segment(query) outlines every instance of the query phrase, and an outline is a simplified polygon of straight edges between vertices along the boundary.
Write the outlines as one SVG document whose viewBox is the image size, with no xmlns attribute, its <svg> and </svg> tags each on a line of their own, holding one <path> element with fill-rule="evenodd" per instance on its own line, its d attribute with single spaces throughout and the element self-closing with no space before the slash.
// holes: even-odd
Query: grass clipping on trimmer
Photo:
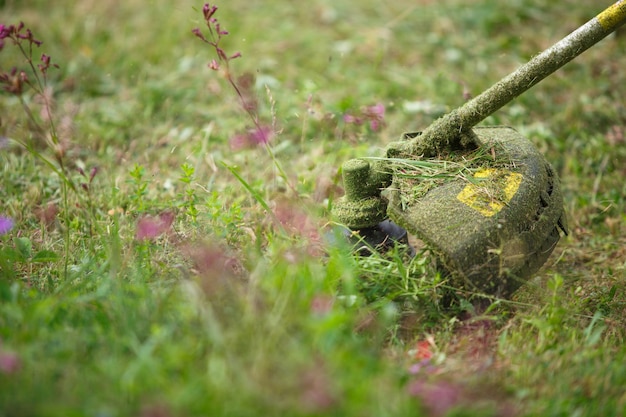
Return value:
<svg viewBox="0 0 626 417">
<path fill-rule="evenodd" d="M 511 196 L 507 194 L 507 179 L 510 174 L 510 170 L 516 166 L 514 161 L 501 158 L 502 153 L 500 147 L 496 145 L 483 145 L 471 150 L 452 151 L 434 158 L 409 159 L 399 158 L 386 159 L 394 171 L 394 187 L 399 193 L 401 206 L 403 210 L 409 209 L 414 203 L 424 196 L 431 190 L 452 181 L 461 180 L 471 186 L 472 193 L 466 193 L 476 206 L 484 206 L 486 211 L 490 205 L 502 206 L 510 200 Z"/>
</svg>

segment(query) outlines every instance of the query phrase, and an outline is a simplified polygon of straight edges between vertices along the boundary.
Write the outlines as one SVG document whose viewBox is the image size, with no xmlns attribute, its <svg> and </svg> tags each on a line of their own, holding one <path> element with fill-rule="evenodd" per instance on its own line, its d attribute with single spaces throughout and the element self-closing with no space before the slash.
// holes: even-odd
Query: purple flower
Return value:
<svg viewBox="0 0 626 417">
<path fill-rule="evenodd" d="M 362 122 L 361 118 L 354 116 L 350 114 L 345 114 L 343 118 L 345 123 L 350 124 L 354 124 L 358 125 L 362 124 Z"/>
<path fill-rule="evenodd" d="M 49 55 L 43 54 L 42 53 L 41 60 L 44 64 L 39 64 L 38 67 L 42 74 L 46 75 L 47 71 L 50 67 L 51 66 L 56 68 L 60 67 L 56 64 L 51 62 L 51 58 Z"/>
<path fill-rule="evenodd" d="M 4 24 L 0 25 L 0 39 L 4 39 L 10 36 L 10 35 L 15 29 L 13 25 L 9 26 L 3 25 Z"/>
<path fill-rule="evenodd" d="M 343 118 L 345 123 L 349 124 L 360 125 L 367 121 L 369 122 L 370 129 L 373 131 L 377 131 L 381 129 L 381 127 L 385 125 L 385 108 L 383 104 L 379 103 L 374 105 L 361 108 L 359 115 L 345 114 Z"/>
<path fill-rule="evenodd" d="M 135 239 L 140 241 L 145 240 L 153 240 L 157 238 L 161 235 L 170 231 L 175 215 L 173 211 L 168 211 L 161 213 L 157 216 L 144 216 L 139 219 L 136 226 L 136 230 Z"/>
<path fill-rule="evenodd" d="M 251 132 L 251 138 L 255 144 L 267 144 L 270 140 L 273 133 L 272 128 L 268 126 L 259 126 Z"/>
<path fill-rule="evenodd" d="M 217 10 L 217 6 L 213 5 L 212 7 L 209 3 L 205 3 L 203 7 L 203 13 L 204 17 L 207 22 L 210 20 Z"/>
<path fill-rule="evenodd" d="M 9 28 L 6 26 L 2 24 L 0 24 L 0 52 L 3 48 L 5 43 L 4 40 L 4 39 L 9 36 L 10 32 Z"/>
<path fill-rule="evenodd" d="M 91 183 L 97 174 L 99 170 L 97 166 L 94 166 L 90 171 L 89 182 Z"/>
<path fill-rule="evenodd" d="M 6 217 L 0 216 L 0 235 L 5 234 L 10 231 L 13 227 L 14 224 L 12 219 L 8 217 Z"/>
<path fill-rule="evenodd" d="M 428 359 L 423 359 L 417 363 L 412 364 L 409 368 L 408 371 L 410 374 L 415 375 L 420 373 L 423 371 L 427 373 L 431 373 L 435 371 L 436 369 L 434 365 L 432 363 L 430 358 L 426 358 Z"/>
<path fill-rule="evenodd" d="M 374 131 L 378 131 L 382 125 L 384 125 L 385 108 L 383 104 L 379 103 L 372 106 L 367 107 L 363 112 L 364 116 L 370 121 L 370 128 Z"/>
<path fill-rule="evenodd" d="M 192 31 L 193 34 L 197 37 L 203 41 L 208 42 L 204 35 L 202 33 L 200 29 L 198 28 L 194 28 Z"/>
<path fill-rule="evenodd" d="M 208 67 L 212 70 L 218 70 L 219 68 L 219 63 L 214 59 L 209 62 Z"/>
<path fill-rule="evenodd" d="M 463 398 L 463 393 L 460 387 L 451 384 L 443 381 L 437 382 L 427 382 L 418 380 L 412 382 L 408 387 L 409 394 L 420 399 L 422 403 L 432 416 L 439 417 L 447 414 L 452 409 L 459 406 Z"/>
<path fill-rule="evenodd" d="M 231 148 L 234 150 L 238 150 L 246 148 L 251 148 L 269 143 L 274 134 L 273 129 L 269 126 L 265 125 L 261 125 L 242 133 L 239 133 L 232 137 L 230 141 Z"/>
<path fill-rule="evenodd" d="M 25 33 L 20 33 L 21 29 L 20 27 L 17 32 L 17 38 L 27 40 L 32 44 L 36 44 L 34 45 L 39 46 L 44 42 L 35 39 L 31 30 L 27 28 Z M 23 23 L 21 23 L 21 24 L 23 28 Z"/>
<path fill-rule="evenodd" d="M 21 362 L 20 358 L 16 353 L 7 351 L 0 350 L 0 373 L 7 375 L 13 374 L 20 370 Z"/>
</svg>

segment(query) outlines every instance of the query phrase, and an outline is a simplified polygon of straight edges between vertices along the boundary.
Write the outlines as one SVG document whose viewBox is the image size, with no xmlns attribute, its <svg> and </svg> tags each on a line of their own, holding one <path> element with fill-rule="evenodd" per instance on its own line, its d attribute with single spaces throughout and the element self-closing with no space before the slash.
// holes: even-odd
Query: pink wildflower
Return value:
<svg viewBox="0 0 626 417">
<path fill-rule="evenodd" d="M 239 133 L 232 137 L 230 141 L 230 145 L 232 149 L 237 150 L 247 148 L 252 148 L 256 146 L 268 144 L 273 136 L 273 131 L 271 127 L 266 125 L 251 129 L 243 133 Z"/>
<path fill-rule="evenodd" d="M 349 124 L 360 125 L 367 121 L 372 131 L 379 131 L 385 124 L 385 108 L 383 104 L 379 103 L 374 105 L 362 107 L 358 115 L 349 114 L 345 114 L 343 118 L 345 123 Z"/>
<path fill-rule="evenodd" d="M 176 215 L 171 211 L 167 211 L 155 216 L 143 216 L 137 221 L 135 240 L 152 240 L 169 231 Z"/>
<path fill-rule="evenodd" d="M 21 361 L 19 357 L 16 353 L 2 350 L 0 350 L 0 373 L 5 374 L 14 374 L 20 369 L 21 365 Z"/>
<path fill-rule="evenodd" d="M 375 105 L 364 108 L 363 114 L 366 119 L 370 121 L 370 128 L 374 131 L 378 131 L 384 124 L 385 108 L 383 104 L 379 103 Z"/>
<path fill-rule="evenodd" d="M 443 382 L 430 383 L 424 381 L 418 380 L 412 382 L 408 388 L 409 394 L 420 399 L 425 408 L 434 416 L 441 416 L 445 415 L 453 408 L 459 406 L 462 399 L 462 392 L 460 388 L 449 383 Z"/>
</svg>

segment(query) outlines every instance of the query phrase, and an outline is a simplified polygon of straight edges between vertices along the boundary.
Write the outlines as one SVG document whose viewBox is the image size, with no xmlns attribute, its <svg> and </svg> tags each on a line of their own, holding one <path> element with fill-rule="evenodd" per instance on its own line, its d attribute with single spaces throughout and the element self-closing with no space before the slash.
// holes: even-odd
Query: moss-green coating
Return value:
<svg viewBox="0 0 626 417">
<path fill-rule="evenodd" d="M 455 150 L 474 149 L 481 144 L 500 144 L 505 150 L 504 155 L 496 156 L 514 161 L 511 176 L 520 179 L 509 202 L 496 204 L 491 202 L 475 205 L 478 193 L 460 193 L 466 184 L 462 181 L 452 181 L 417 194 L 404 195 L 398 174 L 390 191 L 389 215 L 394 221 L 420 237 L 438 252 L 446 267 L 459 280 L 458 284 L 493 294 L 508 295 L 520 285 L 520 281 L 526 278 L 545 261 L 559 237 L 558 226 L 565 230 L 562 199 L 558 179 L 541 154 L 526 140 L 511 129 L 483 129 L 478 136 L 472 129 L 475 125 L 599 41 L 624 22 L 621 6 L 602 13 L 458 109 L 437 120 L 420 135 L 389 145 L 386 153 L 388 158 L 407 157 L 427 158 Z M 346 183 L 346 195 L 335 211 L 350 227 L 368 227 L 382 216 L 380 212 L 384 202 L 380 196 L 380 189 L 388 186 L 388 174 L 378 177 L 372 174 L 373 169 L 360 160 L 344 166 L 344 179 Z M 509 173 L 501 172 L 503 181 L 492 181 L 495 186 L 508 183 Z M 508 196 L 510 188 L 504 194 L 492 189 L 487 191 Z"/>
<path fill-rule="evenodd" d="M 351 229 L 355 230 L 373 227 L 387 218 L 387 200 L 379 196 L 380 197 L 372 197 L 354 201 L 347 200 L 346 198 L 342 198 L 337 201 L 333 208 L 333 215 L 343 224 Z"/>
<path fill-rule="evenodd" d="M 559 237 L 557 225 L 564 225 L 563 203 L 558 180 L 550 166 L 532 144 L 512 129 L 502 127 L 498 128 L 476 128 L 477 136 L 482 145 L 496 149 L 496 159 L 505 162 L 513 174 L 522 176 L 521 182 L 509 201 L 493 215 L 485 215 L 484 210 L 458 197 L 469 182 L 461 178 L 449 181 L 429 191 L 419 198 L 403 198 L 402 185 L 396 177 L 390 191 L 389 215 L 392 220 L 427 243 L 441 260 L 446 270 L 450 272 L 457 287 L 503 296 L 508 296 L 545 262 Z"/>
<path fill-rule="evenodd" d="M 387 149 L 387 156 L 391 158 L 402 156 L 432 157 L 445 150 L 470 149 L 476 146 L 477 139 L 472 129 L 475 125 L 522 93 L 526 91 L 606 36 L 618 26 L 623 24 L 623 14 L 618 11 L 608 11 L 593 19 L 498 82 L 490 88 L 461 107 L 437 120 L 419 136 L 404 142 L 392 143 Z M 348 199 L 354 200 L 375 194 L 377 188 L 388 183 L 386 179 L 373 178 L 372 174 L 366 175 L 367 170 L 362 162 L 355 163 L 346 168 L 355 169 L 353 177 L 348 176 Z M 601 16 L 606 16 L 605 25 Z"/>
<path fill-rule="evenodd" d="M 400 142 L 394 142 L 388 145 L 386 152 L 387 157 L 394 158 L 406 156 L 411 157 L 431 157 L 435 156 L 439 153 L 451 150 L 473 149 L 478 146 L 476 137 L 474 133 L 471 129 L 465 131 L 462 127 L 462 120 L 459 115 L 458 109 L 445 116 L 434 121 L 432 125 L 425 131 L 419 135 L 414 137 L 404 137 L 405 140 Z"/>
<path fill-rule="evenodd" d="M 343 179 L 346 198 L 351 201 L 356 201 L 361 199 L 370 197 L 379 193 L 377 189 L 373 188 L 372 182 L 370 180 L 370 166 L 369 162 L 363 159 L 353 159 L 344 163 L 342 167 Z"/>
<path fill-rule="evenodd" d="M 333 208 L 333 215 L 342 223 L 351 228 L 356 229 L 371 227 L 386 219 L 387 200 L 380 195 L 382 190 L 388 187 L 392 181 L 392 171 L 381 161 L 370 162 L 364 159 L 352 159 L 342 164 L 342 169 L 345 191 L 345 196 L 338 200 Z"/>
<path fill-rule="evenodd" d="M 392 183 L 392 170 L 382 161 L 374 161 L 371 163 L 364 159 L 353 159 L 346 162 L 342 165 L 342 172 L 346 198 L 351 201 L 356 201 L 362 199 L 380 195 L 381 190 L 386 188 Z"/>
</svg>

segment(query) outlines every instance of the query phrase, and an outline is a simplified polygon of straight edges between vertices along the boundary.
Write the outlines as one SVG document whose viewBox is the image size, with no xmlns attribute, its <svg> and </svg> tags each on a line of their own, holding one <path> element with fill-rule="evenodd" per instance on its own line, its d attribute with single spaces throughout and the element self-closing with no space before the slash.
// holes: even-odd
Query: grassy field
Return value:
<svg viewBox="0 0 626 417">
<path fill-rule="evenodd" d="M 8 37 L 0 54 L 0 71 L 9 90 L 0 94 L 0 416 L 396 416 L 622 416 L 626 414 L 626 209 L 626 73 L 626 32 L 620 30 L 483 123 L 511 125 L 535 143 L 561 175 L 570 230 L 543 268 L 510 300 L 495 300 L 486 310 L 475 307 L 478 297 L 457 290 L 452 297 L 426 248 L 410 261 L 401 250 L 365 258 L 352 256 L 349 245 L 328 238 L 333 224 L 330 209 L 342 193 L 339 168 L 350 157 L 375 156 L 405 131 L 419 130 L 484 89 L 598 13 L 611 2 L 517 0 L 277 1 L 232 0 L 221 2 L 215 16 L 226 31 L 219 44 L 227 57 L 242 53 L 214 71 L 208 66 L 217 52 L 191 32 L 200 27 L 208 37 L 200 3 L 189 1 L 0 1 L 0 24 L 17 26 L 21 20 L 43 44 L 33 49 L 33 68 Z M 42 52 L 52 58 L 44 80 L 38 68 Z M 36 89 L 20 82 L 20 69 Z"/>
</svg>

